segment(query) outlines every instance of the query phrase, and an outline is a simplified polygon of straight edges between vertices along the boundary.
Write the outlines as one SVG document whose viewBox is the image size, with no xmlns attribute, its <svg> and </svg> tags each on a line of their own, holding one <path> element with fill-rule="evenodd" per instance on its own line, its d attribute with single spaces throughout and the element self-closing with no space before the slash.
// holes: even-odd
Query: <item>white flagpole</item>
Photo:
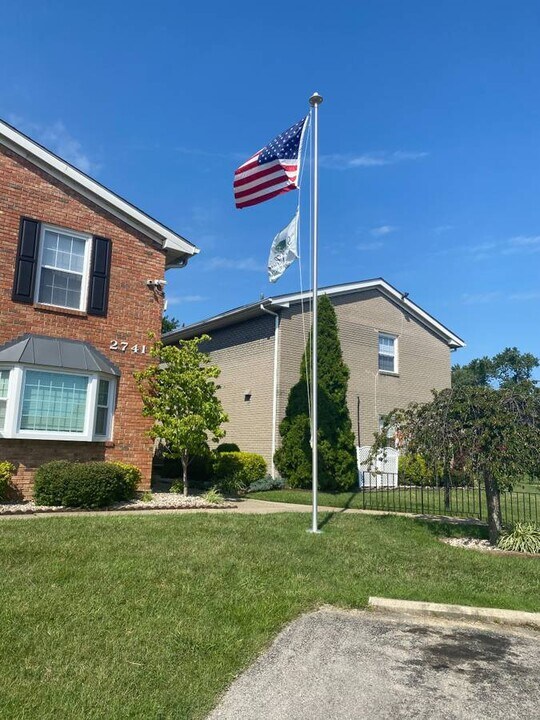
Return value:
<svg viewBox="0 0 540 720">
<path fill-rule="evenodd" d="M 312 411 L 311 430 L 312 460 L 312 523 L 311 532 L 319 533 L 317 513 L 318 499 L 318 440 L 317 436 L 318 424 L 318 381 L 317 360 L 318 282 L 318 106 L 322 103 L 323 99 L 316 91 L 309 99 L 310 104 L 313 108 L 313 196 L 312 243 L 312 345 L 311 349 L 312 357 L 312 400 L 311 407 Z"/>
</svg>

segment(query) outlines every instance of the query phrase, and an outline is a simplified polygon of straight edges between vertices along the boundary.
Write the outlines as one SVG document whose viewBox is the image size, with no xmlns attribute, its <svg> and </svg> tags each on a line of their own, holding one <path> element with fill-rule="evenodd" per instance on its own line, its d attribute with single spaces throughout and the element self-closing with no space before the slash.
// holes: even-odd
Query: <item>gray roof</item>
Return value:
<svg viewBox="0 0 540 720">
<path fill-rule="evenodd" d="M 28 334 L 26 334 L 14 340 L 0 346 L 0 363 L 18 363 L 43 366 L 54 368 L 97 372 L 120 376 L 120 370 L 95 348 L 89 343 L 67 339 Z"/>
</svg>

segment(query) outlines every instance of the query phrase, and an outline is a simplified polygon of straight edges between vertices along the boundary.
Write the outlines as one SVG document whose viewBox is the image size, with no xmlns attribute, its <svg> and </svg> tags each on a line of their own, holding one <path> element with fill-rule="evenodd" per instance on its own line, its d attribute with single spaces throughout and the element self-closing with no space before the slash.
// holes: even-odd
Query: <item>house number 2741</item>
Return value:
<svg viewBox="0 0 540 720">
<path fill-rule="evenodd" d="M 130 347 L 128 342 L 120 342 L 116 340 L 112 340 L 110 344 L 110 350 L 122 352 L 123 353 L 128 352 L 142 354 L 146 354 L 146 345 L 142 345 L 136 344 Z"/>
</svg>

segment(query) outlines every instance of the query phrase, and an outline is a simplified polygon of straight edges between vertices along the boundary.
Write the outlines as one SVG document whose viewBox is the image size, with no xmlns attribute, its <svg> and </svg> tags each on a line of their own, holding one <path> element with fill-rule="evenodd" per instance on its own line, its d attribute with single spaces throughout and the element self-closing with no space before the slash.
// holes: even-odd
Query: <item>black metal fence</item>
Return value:
<svg viewBox="0 0 540 720">
<path fill-rule="evenodd" d="M 469 517 L 485 520 L 487 516 L 487 505 L 485 491 L 481 484 L 469 487 L 419 486 L 399 486 L 397 474 L 387 473 L 370 473 L 364 472 L 359 475 L 362 509 L 385 510 L 418 514 L 445 516 Z M 540 525 L 540 492 L 526 492 L 506 491 L 501 493 L 501 509 L 504 523 L 510 524 L 520 521 L 533 522 Z"/>
</svg>

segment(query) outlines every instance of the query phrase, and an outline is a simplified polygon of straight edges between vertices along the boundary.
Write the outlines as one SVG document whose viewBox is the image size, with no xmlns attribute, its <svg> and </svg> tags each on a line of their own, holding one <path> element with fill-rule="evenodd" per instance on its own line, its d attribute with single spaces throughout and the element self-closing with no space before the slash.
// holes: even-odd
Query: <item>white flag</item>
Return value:
<svg viewBox="0 0 540 720">
<path fill-rule="evenodd" d="M 298 257 L 297 238 L 299 215 L 298 210 L 293 219 L 288 226 L 276 235 L 272 244 L 268 261 L 269 282 L 276 282 L 284 272 Z"/>
</svg>

